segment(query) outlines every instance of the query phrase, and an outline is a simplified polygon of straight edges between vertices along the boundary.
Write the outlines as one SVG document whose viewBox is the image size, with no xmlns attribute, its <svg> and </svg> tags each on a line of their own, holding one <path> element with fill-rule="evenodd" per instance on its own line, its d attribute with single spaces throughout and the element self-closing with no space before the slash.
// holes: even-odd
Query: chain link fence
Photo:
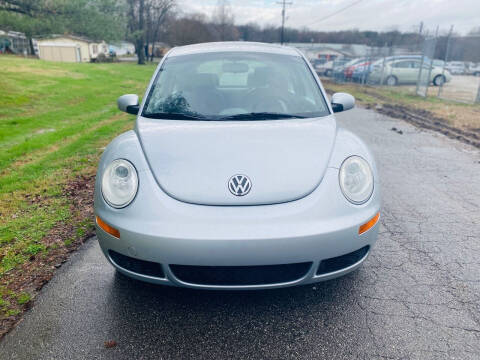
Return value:
<svg viewBox="0 0 480 360">
<path fill-rule="evenodd" d="M 426 38 L 423 45 L 423 50 L 418 64 L 415 68 L 417 69 L 418 75 L 416 86 L 416 94 L 425 98 L 428 94 L 428 90 L 431 83 L 437 86 L 444 84 L 446 76 L 443 70 L 440 75 L 433 65 L 431 59 L 434 59 L 435 53 L 436 42 L 437 40 L 435 36 L 430 38 Z"/>
<path fill-rule="evenodd" d="M 314 60 L 314 67 L 319 75 L 338 83 L 353 83 L 363 86 L 388 87 L 391 91 L 397 91 L 423 97 L 438 97 L 447 100 L 468 103 L 480 103 L 480 36 L 460 37 L 449 36 L 427 36 L 422 43 L 414 44 L 410 47 L 400 46 L 364 47 L 362 53 L 355 56 L 334 54 L 321 62 Z"/>
<path fill-rule="evenodd" d="M 480 103 L 480 56 L 477 51 L 480 53 L 480 36 L 476 36 L 458 37 L 448 36 L 446 40 L 445 49 L 442 65 L 443 71 L 451 75 L 451 80 L 445 83 L 440 86 L 436 95 L 442 99 L 453 100 L 468 103 Z"/>
</svg>

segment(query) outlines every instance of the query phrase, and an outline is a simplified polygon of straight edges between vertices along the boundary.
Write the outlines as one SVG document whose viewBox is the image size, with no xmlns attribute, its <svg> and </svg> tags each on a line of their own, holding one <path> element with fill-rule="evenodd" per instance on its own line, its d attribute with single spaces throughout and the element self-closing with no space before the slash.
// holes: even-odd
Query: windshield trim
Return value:
<svg viewBox="0 0 480 360">
<path fill-rule="evenodd" d="M 324 104 L 328 112 L 329 113 L 323 116 L 328 116 L 333 114 L 333 112 L 331 109 L 330 104 L 327 97 L 326 98 L 326 93 L 320 80 L 316 74 L 316 73 L 313 67 L 305 57 L 301 53 L 301 58 L 302 58 L 313 79 L 314 82 L 318 88 Z"/>
<path fill-rule="evenodd" d="M 313 68 L 303 54 L 296 48 L 297 54 L 279 54 L 279 56 L 292 57 L 299 57 L 301 58 L 320 93 L 321 99 L 327 111 L 321 115 L 317 114 L 317 112 L 313 112 L 300 114 L 293 114 L 294 116 L 290 118 L 276 118 L 273 120 L 288 120 L 302 118 L 317 118 L 329 116 L 333 114 L 325 91 L 319 78 L 317 78 Z M 141 110 L 138 115 L 145 118 L 151 118 L 150 115 L 145 113 L 155 89 L 159 76 L 165 67 L 165 63 L 171 58 L 187 57 L 203 53 L 222 53 L 226 52 L 231 53 L 248 54 L 252 52 L 248 51 L 216 51 L 200 52 L 181 54 L 174 54 L 173 49 L 171 49 L 162 60 L 147 90 L 147 95 L 141 107 Z M 212 119 L 209 117 L 203 115 L 197 119 L 192 119 L 188 121 L 237 121 L 239 120 L 221 119 Z M 268 119 L 257 120 L 255 119 L 248 119 L 240 121 L 267 121 Z M 269 51 L 253 51 L 256 53 L 272 54 Z M 164 119 L 167 120 L 176 120 L 174 119 Z M 310 115 L 312 116 L 306 116 L 306 114 Z"/>
<path fill-rule="evenodd" d="M 307 112 L 309 113 L 295 114 L 273 113 L 245 113 L 228 116 L 204 116 L 199 114 L 195 115 L 194 113 L 190 114 L 172 113 L 163 113 L 143 114 L 140 116 L 147 119 L 168 120 L 184 120 L 207 121 L 209 122 L 214 121 L 227 122 L 232 121 L 240 121 L 244 122 L 249 121 L 267 121 L 282 120 L 305 119 L 311 119 L 324 117 L 330 115 L 322 115 L 317 112 Z"/>
</svg>

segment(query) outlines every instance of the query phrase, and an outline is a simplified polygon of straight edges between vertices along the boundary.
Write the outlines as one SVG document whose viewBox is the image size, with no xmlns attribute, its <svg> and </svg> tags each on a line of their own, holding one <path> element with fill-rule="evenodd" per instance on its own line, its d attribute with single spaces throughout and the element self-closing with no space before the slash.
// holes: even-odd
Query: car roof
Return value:
<svg viewBox="0 0 480 360">
<path fill-rule="evenodd" d="M 301 56 L 300 52 L 296 49 L 291 47 L 257 42 L 231 41 L 233 42 L 216 42 L 204 43 L 182 46 L 173 48 L 169 53 L 168 56 L 178 56 L 202 53 L 219 52 L 258 52 L 287 55 L 296 56 Z"/>
<path fill-rule="evenodd" d="M 384 60 L 386 65 L 402 61 L 421 61 L 423 56 L 419 55 L 401 55 L 399 56 L 392 56 L 384 58 L 380 58 L 374 61 L 373 62 L 374 65 L 381 64 Z M 432 60 L 427 57 L 424 57 L 424 60 L 423 60 L 425 64 L 431 64 Z"/>
<path fill-rule="evenodd" d="M 367 58 L 363 57 L 359 57 L 361 58 L 357 58 L 349 60 L 345 65 L 350 66 L 352 66 L 363 62 L 366 61 Z"/>
</svg>

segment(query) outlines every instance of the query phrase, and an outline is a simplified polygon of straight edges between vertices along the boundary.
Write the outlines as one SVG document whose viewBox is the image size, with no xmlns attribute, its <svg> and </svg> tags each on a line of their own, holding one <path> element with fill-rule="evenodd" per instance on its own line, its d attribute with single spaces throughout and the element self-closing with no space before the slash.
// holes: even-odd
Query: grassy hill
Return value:
<svg viewBox="0 0 480 360">
<path fill-rule="evenodd" d="M 31 296 L 49 279 L 54 267 L 59 267 L 66 257 L 93 229 L 93 220 L 91 208 L 93 180 L 98 160 L 106 144 L 117 135 L 133 127 L 134 118 L 116 110 L 116 98 L 125 93 L 143 93 L 155 68 L 151 65 L 143 66 L 132 64 L 83 64 L 55 63 L 9 56 L 1 56 L 0 97 L 0 338 L 5 327 L 2 323 L 12 322 L 30 300 Z"/>
</svg>

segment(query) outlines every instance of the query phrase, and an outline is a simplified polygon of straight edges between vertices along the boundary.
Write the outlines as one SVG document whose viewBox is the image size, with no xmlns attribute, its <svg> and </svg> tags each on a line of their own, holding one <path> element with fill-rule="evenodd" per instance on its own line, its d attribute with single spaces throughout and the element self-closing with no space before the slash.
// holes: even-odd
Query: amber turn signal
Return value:
<svg viewBox="0 0 480 360">
<path fill-rule="evenodd" d="M 99 227 L 109 234 L 117 238 L 120 238 L 120 231 L 115 228 L 105 223 L 102 219 L 97 216 L 96 217 L 96 221 Z"/>
<path fill-rule="evenodd" d="M 378 212 L 374 217 L 364 224 L 359 227 L 359 229 L 358 233 L 360 234 L 364 233 L 374 226 L 378 221 L 380 216 L 380 212 Z"/>
</svg>

